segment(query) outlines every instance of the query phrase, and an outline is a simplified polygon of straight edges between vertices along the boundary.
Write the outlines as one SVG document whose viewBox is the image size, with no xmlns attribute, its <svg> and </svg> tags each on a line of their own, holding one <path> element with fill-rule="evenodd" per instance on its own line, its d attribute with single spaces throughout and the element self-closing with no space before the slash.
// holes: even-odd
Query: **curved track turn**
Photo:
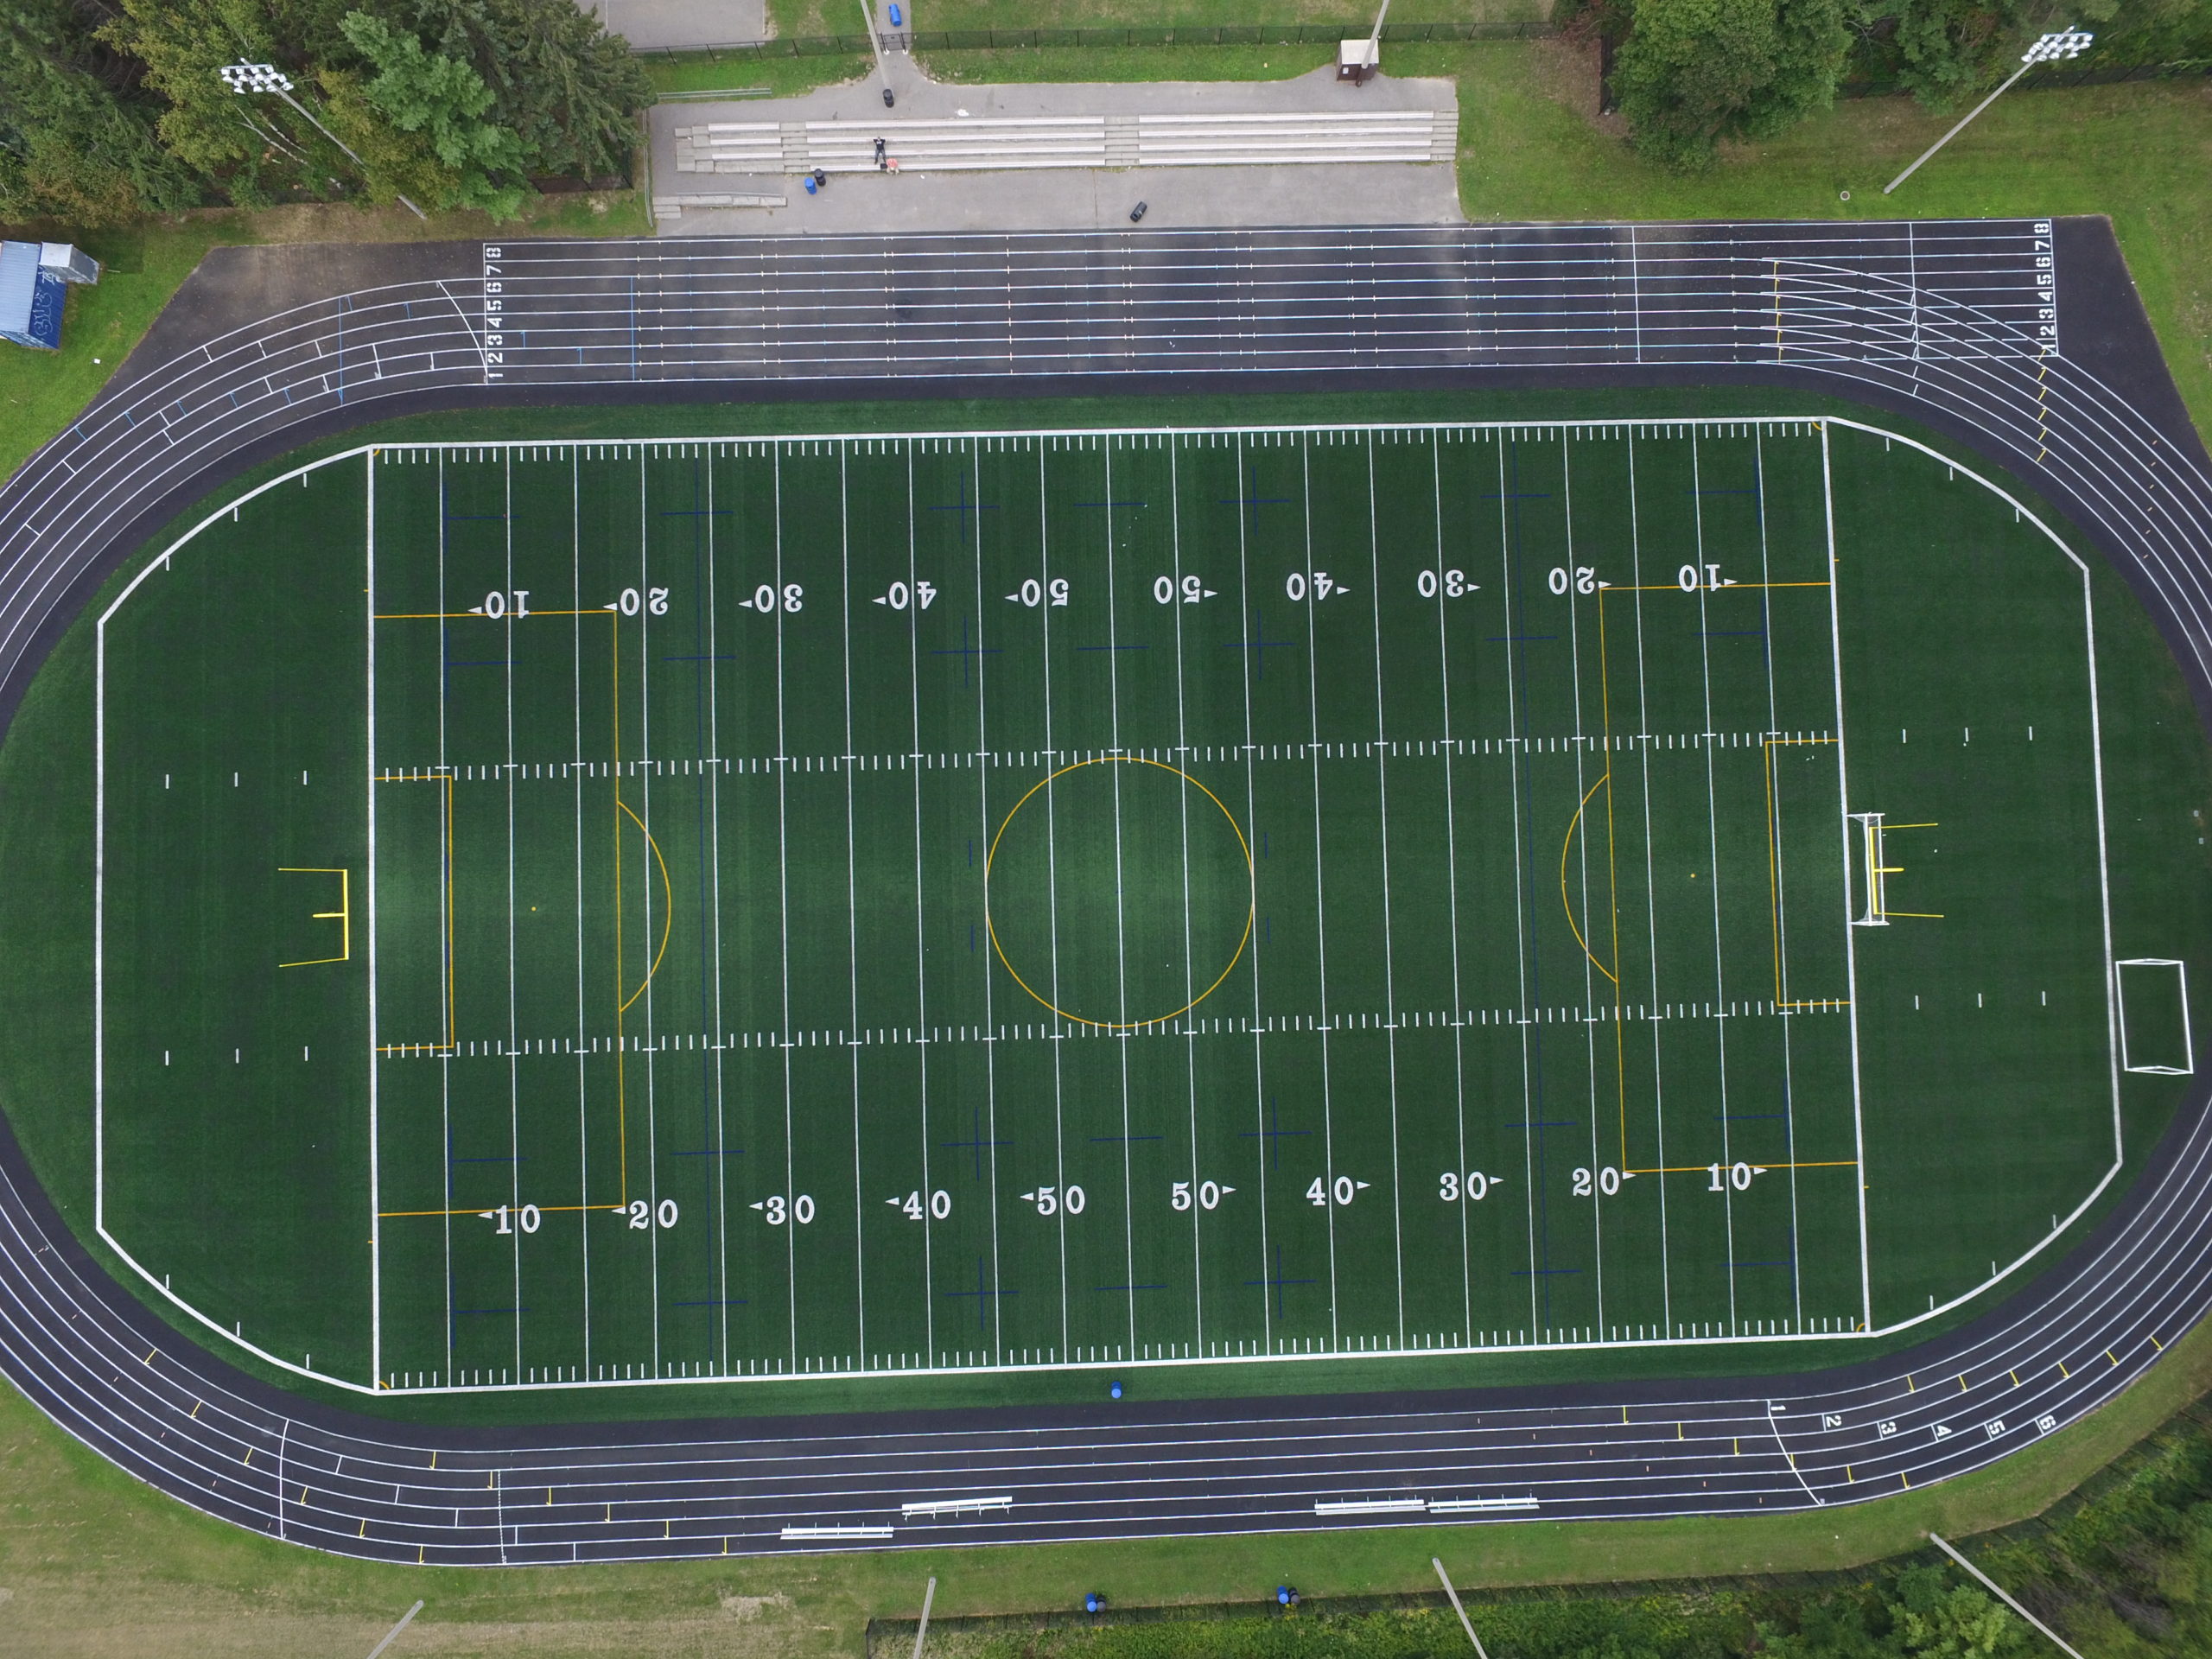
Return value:
<svg viewBox="0 0 2212 1659">
<path fill-rule="evenodd" d="M 2050 283 L 2050 224 L 1576 227 L 475 245 L 454 250 L 454 274 L 334 296 L 253 322 L 131 375 L 0 489 L 0 706 L 14 707 L 48 644 L 115 562 L 186 499 L 256 459 L 352 423 L 415 410 L 546 401 L 1228 389 L 1260 372 L 1332 386 L 1747 381 L 1821 388 L 1909 413 L 1962 440 L 2057 499 L 2151 606 L 2201 699 L 2212 682 L 2212 484 L 2181 437 L 2066 355 Z M 245 1528 L 364 1559 L 480 1565 L 1287 1529 L 1422 1521 L 1776 1512 L 1872 1498 L 1985 1465 L 2111 1400 L 2212 1306 L 2212 1115 L 2193 1096 L 2114 1215 L 2021 1295 L 1909 1353 L 1799 1377 L 1336 1399 L 545 1430 L 447 1431 L 389 1423 L 293 1399 L 194 1348 L 94 1265 L 0 1135 L 0 1370 L 72 1433 L 149 1484 Z"/>
</svg>

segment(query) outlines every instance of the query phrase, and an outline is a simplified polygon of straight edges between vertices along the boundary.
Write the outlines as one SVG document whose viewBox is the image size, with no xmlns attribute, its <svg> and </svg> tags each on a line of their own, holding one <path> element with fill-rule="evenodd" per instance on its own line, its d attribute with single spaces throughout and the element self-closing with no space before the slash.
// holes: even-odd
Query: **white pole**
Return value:
<svg viewBox="0 0 2212 1659">
<path fill-rule="evenodd" d="M 2067 29 L 2041 35 L 2023 58 L 2019 68 L 1924 153 L 1885 187 L 1884 194 L 1891 194 L 2031 69 L 2043 62 L 2074 57 L 2090 43 L 2092 35 L 2073 30 L 2069 26 Z"/>
<path fill-rule="evenodd" d="M 2082 1659 L 2080 1654 L 1942 1538 L 1932 1533 L 1926 1535 L 1941 1550 L 2004 1602 L 2006 1605 L 2073 1659 Z"/>
<path fill-rule="evenodd" d="M 1432 1564 L 1479 1659 L 1487 1659 L 1487 1656 L 1457 1594 L 1450 1578 L 1440 1559 L 1432 1557 Z"/>
<path fill-rule="evenodd" d="M 869 0 L 860 0 L 879 74 L 888 86 L 888 76 L 885 63 L 880 38 L 876 27 L 875 20 Z"/>
<path fill-rule="evenodd" d="M 1368 67 L 1379 67 L 1379 39 L 1391 0 L 1382 0 L 1369 42 L 1366 62 Z"/>
<path fill-rule="evenodd" d="M 1907 179 L 2007 90 L 2034 65 L 2026 61 L 2009 78 L 1940 139 L 1885 187 L 1884 194 L 1891 194 Z"/>
<path fill-rule="evenodd" d="M 367 1659 L 378 1659 L 406 1628 L 425 1604 L 419 1599 L 370 1654 Z"/>
<path fill-rule="evenodd" d="M 937 1580 L 932 1575 L 927 1581 L 924 1605 L 918 1624 L 912 1659 L 921 1659 Z"/>
</svg>

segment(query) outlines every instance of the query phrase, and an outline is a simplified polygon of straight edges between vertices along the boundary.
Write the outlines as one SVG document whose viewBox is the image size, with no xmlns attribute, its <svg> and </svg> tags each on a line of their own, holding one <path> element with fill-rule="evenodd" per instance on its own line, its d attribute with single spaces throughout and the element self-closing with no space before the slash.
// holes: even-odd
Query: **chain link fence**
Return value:
<svg viewBox="0 0 2212 1659">
<path fill-rule="evenodd" d="M 887 49 L 924 52 L 1049 48 L 1106 50 L 1130 47 L 1325 45 L 1371 33 L 1370 22 L 1349 20 L 1340 23 L 1236 24 L 1181 28 L 1164 27 L 1047 28 L 899 31 L 883 33 L 880 44 Z M 868 53 L 872 43 L 865 32 L 838 35 L 785 37 L 757 41 L 635 49 L 639 55 L 673 60 L 703 58 L 715 61 L 744 62 L 767 58 L 844 55 Z M 1559 32 L 1548 21 L 1385 24 L 1382 38 L 1386 44 L 1533 39 Z"/>
</svg>

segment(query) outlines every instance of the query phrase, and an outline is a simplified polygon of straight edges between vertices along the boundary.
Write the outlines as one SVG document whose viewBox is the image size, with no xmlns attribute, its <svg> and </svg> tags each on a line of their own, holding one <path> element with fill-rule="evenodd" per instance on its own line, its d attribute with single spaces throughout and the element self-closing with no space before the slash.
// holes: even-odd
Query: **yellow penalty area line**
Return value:
<svg viewBox="0 0 2212 1659">
<path fill-rule="evenodd" d="M 481 1217 L 499 1205 L 470 1208 L 378 1212 L 379 1219 L 450 1217 Z M 620 1211 L 627 1207 L 620 1203 L 568 1205 L 536 1205 L 542 1213 L 574 1212 L 600 1211 Z"/>
<path fill-rule="evenodd" d="M 1856 1167 L 1858 1160 L 1834 1160 L 1764 1163 L 1753 1166 L 1761 1171 L 1833 1167 Z M 1673 1166 L 1624 1170 L 1624 1174 L 1642 1175 L 1656 1173 L 1708 1173 L 1713 1166 L 1709 1164 L 1692 1166 Z"/>
</svg>

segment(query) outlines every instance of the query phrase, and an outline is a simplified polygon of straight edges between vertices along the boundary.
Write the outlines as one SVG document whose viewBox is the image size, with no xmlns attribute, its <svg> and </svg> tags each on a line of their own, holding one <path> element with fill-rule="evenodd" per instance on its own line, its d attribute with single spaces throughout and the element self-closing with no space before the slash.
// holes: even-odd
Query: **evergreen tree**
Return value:
<svg viewBox="0 0 2212 1659">
<path fill-rule="evenodd" d="M 491 118 L 518 135 L 528 152 L 532 174 L 589 176 L 625 174 L 641 137 L 637 115 L 654 101 L 651 84 L 620 37 L 609 35 L 573 0 L 378 0 L 376 10 L 413 29 L 429 49 L 467 62 L 493 92 Z"/>
<path fill-rule="evenodd" d="M 362 88 L 367 101 L 402 132 L 423 134 L 452 180 L 438 198 L 439 207 L 474 207 L 501 218 L 513 218 L 527 189 L 521 175 L 531 156 L 520 138 L 509 128 L 483 118 L 495 102 L 494 94 L 469 64 L 456 58 L 426 54 L 420 41 L 362 11 L 347 15 L 342 25 L 346 38 L 375 68 L 377 75 Z"/>
<path fill-rule="evenodd" d="M 164 154 L 155 134 L 154 111 L 137 88 L 136 66 L 109 51 L 94 34 L 104 16 L 76 0 L 0 0 L 0 220 L 55 217 L 82 226 L 111 223 L 143 210 L 172 210 L 193 205 L 199 194 L 189 171 Z"/>
</svg>

